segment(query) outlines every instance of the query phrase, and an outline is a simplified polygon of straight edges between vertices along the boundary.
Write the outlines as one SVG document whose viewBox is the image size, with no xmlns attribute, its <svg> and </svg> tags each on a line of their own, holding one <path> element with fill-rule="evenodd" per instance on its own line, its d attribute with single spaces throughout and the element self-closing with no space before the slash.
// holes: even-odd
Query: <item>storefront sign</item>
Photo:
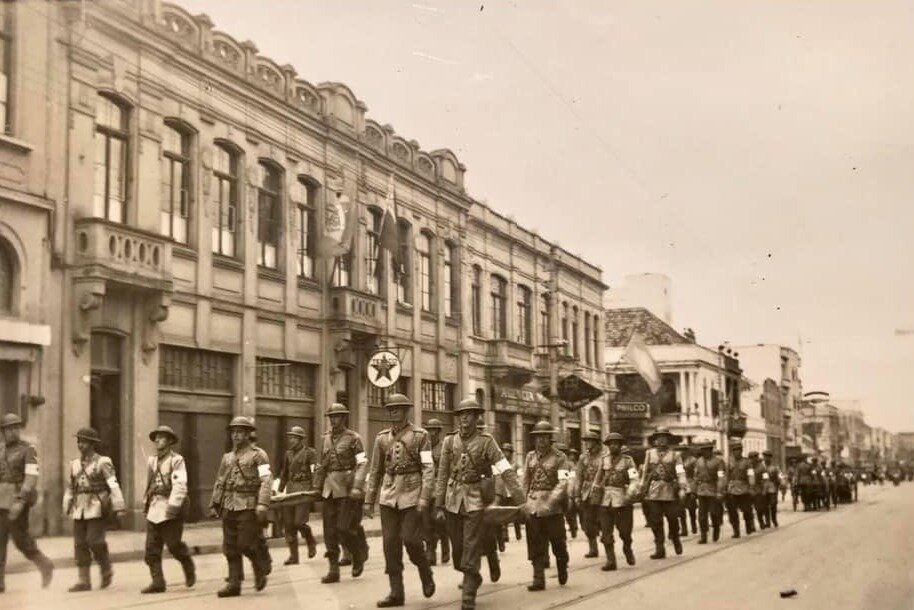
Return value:
<svg viewBox="0 0 914 610">
<path fill-rule="evenodd" d="M 642 402 L 617 402 L 611 404 L 611 410 L 612 418 L 617 420 L 628 419 L 650 419 L 650 404 Z"/>
<path fill-rule="evenodd" d="M 509 388 L 499 388 L 497 395 L 497 408 L 505 408 L 512 411 L 524 412 L 539 415 L 544 415 L 549 413 L 550 401 L 543 396 L 535 392 L 528 390 Z"/>
<path fill-rule="evenodd" d="M 381 388 L 387 388 L 393 385 L 399 379 L 401 372 L 401 364 L 399 358 L 390 351 L 382 350 L 373 354 L 369 359 L 367 369 L 367 374 L 369 382 L 376 387 Z"/>
</svg>

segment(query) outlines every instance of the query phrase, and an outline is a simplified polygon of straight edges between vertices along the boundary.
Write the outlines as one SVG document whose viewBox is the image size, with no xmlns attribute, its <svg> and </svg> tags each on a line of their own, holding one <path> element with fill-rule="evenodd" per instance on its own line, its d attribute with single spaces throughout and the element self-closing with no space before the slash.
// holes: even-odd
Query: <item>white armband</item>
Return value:
<svg viewBox="0 0 914 610">
<path fill-rule="evenodd" d="M 717 476 L 720 480 L 721 479 L 725 477 L 725 474 L 723 470 L 718 470 L 717 472 Z"/>
<path fill-rule="evenodd" d="M 357 465 L 361 465 L 367 463 L 368 460 L 366 455 L 364 451 L 356 454 L 355 459 Z"/>
<path fill-rule="evenodd" d="M 675 470 L 676 474 L 684 474 L 685 472 L 684 465 L 682 464 L 676 464 L 675 466 Z"/>
<path fill-rule="evenodd" d="M 185 469 L 182 469 L 173 471 L 172 476 L 172 480 L 176 483 L 183 484 L 187 483 L 187 474 Z"/>
<path fill-rule="evenodd" d="M 270 465 L 268 464 L 262 464 L 258 466 L 258 477 L 270 476 L 271 472 Z"/>
<path fill-rule="evenodd" d="M 115 476 L 113 476 L 106 479 L 106 483 L 108 487 L 112 489 L 119 486 L 118 482 Z"/>
<path fill-rule="evenodd" d="M 750 476 L 754 476 L 755 474 L 755 473 L 754 469 L 750 468 L 748 469 L 747 470 L 747 475 Z"/>
<path fill-rule="evenodd" d="M 315 465 L 313 463 L 311 464 L 310 465 L 310 472 L 313 473 L 314 473 L 315 469 Z"/>
<path fill-rule="evenodd" d="M 559 481 L 564 481 L 569 479 L 570 478 L 570 474 L 569 470 L 563 469 L 559 469 L 557 472 L 558 477 Z"/>
<path fill-rule="evenodd" d="M 511 465 L 506 458 L 502 458 L 493 465 L 493 474 L 500 475 L 512 469 Z"/>
<path fill-rule="evenodd" d="M 638 472 L 636 468 L 632 467 L 628 469 L 627 473 L 629 478 L 632 479 L 637 479 L 638 477 Z"/>
<path fill-rule="evenodd" d="M 420 460 L 423 465 L 429 465 L 433 464 L 432 452 L 429 450 L 427 451 L 420 451 Z"/>
<path fill-rule="evenodd" d="M 39 467 L 37 463 L 29 463 L 25 465 L 25 472 L 24 472 L 26 476 L 39 476 Z"/>
<path fill-rule="evenodd" d="M 767 472 L 763 472 L 762 474 L 762 478 L 763 480 L 767 480 L 769 479 L 769 475 Z"/>
</svg>

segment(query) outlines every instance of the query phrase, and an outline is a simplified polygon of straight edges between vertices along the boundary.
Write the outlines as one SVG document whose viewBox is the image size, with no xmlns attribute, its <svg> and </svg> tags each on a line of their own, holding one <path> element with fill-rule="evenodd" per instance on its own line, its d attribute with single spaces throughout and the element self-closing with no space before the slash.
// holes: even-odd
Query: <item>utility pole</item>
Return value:
<svg viewBox="0 0 914 610">
<path fill-rule="evenodd" d="M 557 335 L 559 302 L 558 295 L 558 264 L 556 258 L 556 248 L 552 245 L 550 252 L 549 286 L 550 302 L 550 336 L 548 340 L 550 385 L 549 389 L 551 402 L 550 415 L 551 424 L 554 430 L 560 433 L 560 439 L 564 440 L 564 431 L 560 429 L 561 425 L 559 412 L 558 385 L 558 356 L 557 351 L 559 344 Z"/>
</svg>

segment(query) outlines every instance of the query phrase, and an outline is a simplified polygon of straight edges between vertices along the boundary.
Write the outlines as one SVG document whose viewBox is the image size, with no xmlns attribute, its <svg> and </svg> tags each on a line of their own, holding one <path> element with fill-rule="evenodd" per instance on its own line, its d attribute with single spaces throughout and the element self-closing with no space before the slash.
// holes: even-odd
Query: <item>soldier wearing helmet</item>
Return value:
<svg viewBox="0 0 914 610">
<path fill-rule="evenodd" d="M 743 446 L 741 441 L 735 441 L 730 444 L 731 452 L 727 472 L 727 510 L 730 523 L 733 530 L 733 538 L 740 538 L 740 528 L 739 513 L 742 513 L 746 528 L 747 536 L 755 531 L 752 508 L 752 497 L 750 493 L 751 486 L 755 479 L 755 472 L 748 458 L 742 455 Z"/>
<path fill-rule="evenodd" d="M 345 547 L 352 555 L 352 577 L 358 577 L 362 574 L 369 547 L 360 526 L 363 512 L 364 489 L 368 465 L 368 460 L 360 435 L 347 427 L 349 409 L 341 403 L 333 403 L 326 412 L 331 427 L 323 433 L 314 479 L 314 486 L 324 499 L 322 509 L 324 539 L 329 566 L 328 573 L 321 579 L 322 583 L 337 583 L 340 578 L 340 546 Z"/>
<path fill-rule="evenodd" d="M 559 585 L 565 585 L 568 577 L 568 556 L 563 519 L 563 507 L 568 500 L 571 475 L 568 459 L 565 454 L 553 446 L 554 427 L 547 421 L 543 420 L 535 424 L 530 433 L 533 437 L 535 449 L 528 453 L 525 460 L 523 486 L 526 493 L 525 511 L 528 515 L 526 526 L 526 537 L 529 557 L 533 567 L 533 579 L 528 591 L 542 591 L 545 587 L 545 572 L 550 544 L 555 555 Z"/>
<path fill-rule="evenodd" d="M 778 527 L 777 509 L 778 499 L 778 492 L 781 485 L 781 475 L 779 467 L 773 463 L 773 452 L 766 450 L 762 453 L 764 461 L 761 475 L 763 488 L 766 499 L 765 508 L 767 511 L 767 515 L 769 526 Z"/>
<path fill-rule="evenodd" d="M 462 597 L 462 609 L 469 610 L 475 608 L 476 593 L 482 581 L 480 574 L 481 556 L 488 542 L 486 526 L 483 520 L 483 509 L 495 501 L 493 473 L 502 478 L 516 506 L 522 503 L 522 493 L 514 470 L 491 435 L 477 431 L 477 423 L 485 410 L 471 397 L 460 402 L 454 413 L 457 423 L 457 432 L 446 436 L 442 448 L 435 488 L 436 519 L 446 522 L 451 542 L 454 569 L 463 572 Z"/>
<path fill-rule="evenodd" d="M 280 472 L 278 492 L 292 493 L 311 490 L 313 485 L 313 475 L 317 461 L 316 452 L 306 444 L 306 432 L 301 426 L 292 426 L 287 433 L 288 445 Z M 299 554 L 298 533 L 302 535 L 307 545 L 309 559 L 316 555 L 316 542 L 311 529 L 308 524 L 311 505 L 310 500 L 282 508 L 282 519 L 285 538 L 290 554 L 284 565 L 299 564 Z"/>
<path fill-rule="evenodd" d="M 677 555 L 683 553 L 679 529 L 679 519 L 680 507 L 676 496 L 687 489 L 687 483 L 684 466 L 679 455 L 670 449 L 669 443 L 679 439 L 665 427 L 660 427 L 649 436 L 649 441 L 654 447 L 646 452 L 643 471 L 641 476 L 640 491 L 644 499 L 649 502 L 647 506 L 649 524 L 654 535 L 655 553 L 651 555 L 651 559 L 664 559 L 666 556 L 664 530 L 664 518 L 667 523 L 671 542 Z"/>
<path fill-rule="evenodd" d="M 606 571 L 613 571 L 617 569 L 614 545 L 613 529 L 617 530 L 623 543 L 623 553 L 629 566 L 635 564 L 635 557 L 632 550 L 633 502 L 638 489 L 639 481 L 638 472 L 633 458 L 623 451 L 624 436 L 613 431 L 602 441 L 608 448 L 608 454 L 603 455 L 593 483 L 594 490 L 600 490 L 597 494 L 600 498 L 599 513 L 600 528 L 602 532 L 601 541 L 604 546 L 606 561 L 601 570 Z"/>
<path fill-rule="evenodd" d="M 106 521 L 113 516 L 119 517 L 125 515 L 125 503 L 111 457 L 99 455 L 97 449 L 101 442 L 98 432 L 91 428 L 82 428 L 76 433 L 77 445 L 80 456 L 69 463 L 69 480 L 63 498 L 64 513 L 73 519 L 75 557 L 78 570 L 78 582 L 68 590 L 74 592 L 91 590 L 90 574 L 91 560 L 95 559 L 101 570 L 101 587 L 106 588 L 111 584 L 113 572 L 106 539 Z"/>
<path fill-rule="evenodd" d="M 714 445 L 713 440 L 696 445 L 699 454 L 694 467 L 694 485 L 693 489 L 698 501 L 698 518 L 700 534 L 698 544 L 706 544 L 708 539 L 709 523 L 709 517 L 713 541 L 718 542 L 723 515 L 723 507 L 722 500 L 727 487 L 726 474 L 726 466 L 721 457 L 713 453 Z"/>
<path fill-rule="evenodd" d="M 0 441 L 4 446 L 5 468 L 0 468 L 0 546 L 0 594 L 5 590 L 5 564 L 8 540 L 12 538 L 14 544 L 24 556 L 35 564 L 41 572 L 43 588 L 50 584 L 53 572 L 53 564 L 38 548 L 36 543 L 29 531 L 28 516 L 30 508 L 37 500 L 37 482 L 39 470 L 36 448 L 19 437 L 23 421 L 17 414 L 9 413 L 0 418 Z"/>
<path fill-rule="evenodd" d="M 184 458 L 173 450 L 178 438 L 173 429 L 166 425 L 160 425 L 149 434 L 149 438 L 155 445 L 156 454 L 147 459 L 147 481 L 144 502 L 146 521 L 145 559 L 151 574 L 151 583 L 140 592 L 149 594 L 166 592 L 166 584 L 162 567 L 162 551 L 166 544 L 172 556 L 182 565 L 186 586 L 190 587 L 195 584 L 195 567 L 188 548 L 182 539 L 187 499 L 187 473 Z"/>
<path fill-rule="evenodd" d="M 429 517 L 425 530 L 426 548 L 429 564 L 433 566 L 437 564 L 437 548 L 439 541 L 441 546 L 441 561 L 443 565 L 450 561 L 450 545 L 445 524 Z M 435 479 L 437 476 L 443 441 L 442 432 L 444 425 L 440 419 L 432 418 L 426 423 L 425 427 L 429 434 L 434 468 Z M 431 494 L 429 516 L 434 516 L 435 503 L 434 494 Z"/>
<path fill-rule="evenodd" d="M 264 450 L 251 444 L 251 434 L 255 429 L 254 421 L 244 416 L 238 416 L 232 419 L 228 427 L 233 448 L 223 456 L 214 486 L 210 509 L 211 514 L 223 520 L 223 550 L 228 563 L 229 577 L 225 587 L 216 593 L 220 597 L 232 597 L 240 595 L 243 563 L 242 556 L 248 557 L 252 564 L 255 578 L 255 589 L 259 591 L 265 588 L 270 567 L 259 546 L 259 539 L 269 506 L 273 477 L 268 456 Z"/>
<path fill-rule="evenodd" d="M 573 481 L 568 486 L 569 492 L 565 499 L 563 507 L 564 517 L 566 523 L 572 539 L 576 539 L 578 532 L 578 506 L 572 494 Z M 554 448 L 562 453 L 566 456 L 567 464 L 570 478 L 574 477 L 576 472 L 577 456 L 579 452 L 573 449 L 574 455 L 566 443 L 554 443 Z M 547 568 L 549 567 L 547 560 Z"/>
<path fill-rule="evenodd" d="M 590 431 L 583 435 L 581 439 L 585 446 L 584 453 L 577 462 L 572 494 L 578 507 L 582 528 L 588 541 L 588 551 L 584 558 L 594 558 L 599 556 L 597 544 L 597 538 L 600 532 L 599 519 L 599 508 L 602 498 L 602 488 L 598 488 L 595 484 L 596 475 L 600 468 L 605 451 L 601 444 L 600 436 L 595 432 Z"/>
</svg>

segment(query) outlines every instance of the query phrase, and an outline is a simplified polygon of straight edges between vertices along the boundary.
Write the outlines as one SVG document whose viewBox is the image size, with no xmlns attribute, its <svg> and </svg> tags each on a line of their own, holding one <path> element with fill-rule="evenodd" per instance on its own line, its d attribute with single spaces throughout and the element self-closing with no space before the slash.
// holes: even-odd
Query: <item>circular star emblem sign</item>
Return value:
<svg viewBox="0 0 914 610">
<path fill-rule="evenodd" d="M 401 364 L 399 358 L 391 352 L 384 350 L 374 353 L 369 359 L 367 370 L 367 374 L 369 382 L 376 387 L 383 388 L 387 388 L 391 386 L 399 379 L 401 372 Z"/>
</svg>

